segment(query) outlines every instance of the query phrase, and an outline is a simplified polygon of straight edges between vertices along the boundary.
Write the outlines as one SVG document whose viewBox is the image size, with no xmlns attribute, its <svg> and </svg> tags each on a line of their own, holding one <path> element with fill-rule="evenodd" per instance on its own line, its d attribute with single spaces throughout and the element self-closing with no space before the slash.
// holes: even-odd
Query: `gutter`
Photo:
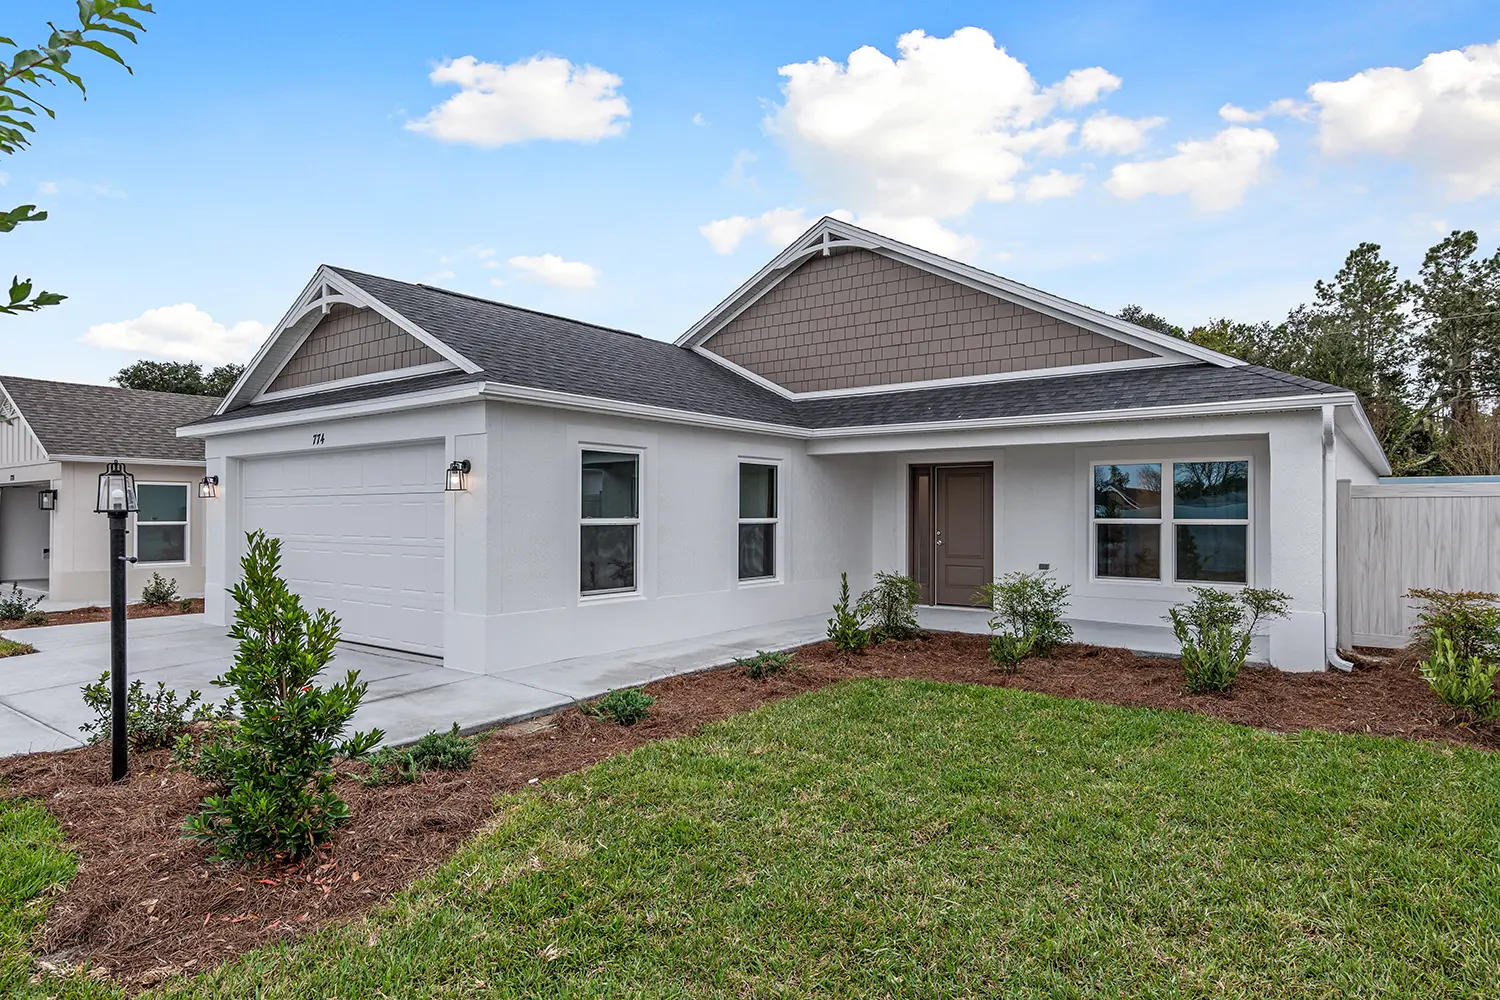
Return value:
<svg viewBox="0 0 1500 1000">
<path fill-rule="evenodd" d="M 1338 645 L 1337 502 L 1335 405 L 1323 405 L 1322 410 L 1323 535 L 1322 545 L 1323 567 L 1323 607 L 1325 622 L 1325 657 L 1328 665 L 1344 672 L 1353 672 L 1354 664 L 1340 656 Z"/>
</svg>

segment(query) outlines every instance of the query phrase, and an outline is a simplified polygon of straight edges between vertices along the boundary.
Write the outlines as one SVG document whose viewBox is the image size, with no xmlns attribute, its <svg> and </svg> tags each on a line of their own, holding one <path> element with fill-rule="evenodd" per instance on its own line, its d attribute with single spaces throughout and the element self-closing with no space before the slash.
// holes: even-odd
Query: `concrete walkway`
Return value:
<svg viewBox="0 0 1500 1000">
<path fill-rule="evenodd" d="M 446 668 L 433 659 L 343 646 L 326 674 L 337 679 L 353 668 L 371 685 L 353 724 L 357 729 L 384 728 L 388 743 L 409 742 L 432 730 L 445 730 L 456 721 L 465 731 L 535 715 L 619 688 L 717 665 L 759 650 L 786 649 L 824 637 L 824 615 L 815 616 L 601 655 L 517 668 L 494 676 Z M 79 726 L 90 719 L 78 689 L 109 669 L 109 623 L 89 623 L 11 631 L 8 637 L 34 644 L 36 654 L 0 659 L 0 756 L 81 746 Z M 235 646 L 222 629 L 194 615 L 129 620 L 128 624 L 129 674 L 153 689 L 159 680 L 183 696 L 193 688 L 216 702 L 225 692 L 209 683 L 231 663 Z"/>
</svg>

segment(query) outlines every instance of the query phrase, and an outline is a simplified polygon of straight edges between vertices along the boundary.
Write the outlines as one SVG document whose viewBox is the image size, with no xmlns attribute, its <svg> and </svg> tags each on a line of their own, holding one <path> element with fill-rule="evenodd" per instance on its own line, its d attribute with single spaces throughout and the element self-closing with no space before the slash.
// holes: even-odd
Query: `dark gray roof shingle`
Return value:
<svg viewBox="0 0 1500 1000">
<path fill-rule="evenodd" d="M 167 461 L 204 461 L 203 440 L 176 437 L 176 428 L 209 416 L 220 402 L 220 398 L 2 376 L 0 382 L 48 454 Z"/>
</svg>

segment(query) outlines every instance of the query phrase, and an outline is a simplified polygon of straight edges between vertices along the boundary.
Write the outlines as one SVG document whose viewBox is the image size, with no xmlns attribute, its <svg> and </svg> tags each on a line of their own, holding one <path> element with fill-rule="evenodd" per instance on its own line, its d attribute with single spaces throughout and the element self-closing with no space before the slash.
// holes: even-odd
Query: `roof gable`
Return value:
<svg viewBox="0 0 1500 1000">
<path fill-rule="evenodd" d="M 327 383 L 382 374 L 424 366 L 443 366 L 444 359 L 433 348 L 417 339 L 371 308 L 338 303 L 326 312 L 279 370 L 263 392 L 267 394 L 312 389 Z"/>
<path fill-rule="evenodd" d="M 201 420 L 214 412 L 220 398 L 115 387 L 58 382 L 3 376 L 0 384 L 51 461 L 69 458 L 133 459 L 172 462 L 202 462 L 205 456 L 202 440 L 176 437 L 176 428 Z"/>
</svg>

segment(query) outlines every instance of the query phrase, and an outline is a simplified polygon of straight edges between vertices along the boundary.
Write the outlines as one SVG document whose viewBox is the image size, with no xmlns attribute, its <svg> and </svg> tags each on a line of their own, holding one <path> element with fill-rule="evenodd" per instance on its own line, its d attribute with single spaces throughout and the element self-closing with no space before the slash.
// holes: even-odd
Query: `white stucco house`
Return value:
<svg viewBox="0 0 1500 1000">
<path fill-rule="evenodd" d="M 303 596 L 342 615 L 347 640 L 443 657 L 449 666 L 484 673 L 818 614 L 834 601 L 841 570 L 858 586 L 882 569 L 911 572 L 932 604 L 967 608 L 974 586 L 1008 570 L 1047 568 L 1071 586 L 1079 635 L 1125 636 L 1132 647 L 1176 651 L 1161 616 L 1195 584 L 1278 587 L 1292 596 L 1293 616 L 1272 626 L 1261 654 L 1285 670 L 1321 670 L 1335 655 L 1335 483 L 1373 483 L 1389 467 L 1353 393 L 1255 366 L 838 221 L 823 219 L 672 344 L 432 287 L 321 266 L 216 413 L 178 431 L 206 441 L 206 470 L 221 486 L 206 510 L 207 615 L 223 623 L 245 532 L 260 528 L 284 540 L 286 573 Z"/>
</svg>

